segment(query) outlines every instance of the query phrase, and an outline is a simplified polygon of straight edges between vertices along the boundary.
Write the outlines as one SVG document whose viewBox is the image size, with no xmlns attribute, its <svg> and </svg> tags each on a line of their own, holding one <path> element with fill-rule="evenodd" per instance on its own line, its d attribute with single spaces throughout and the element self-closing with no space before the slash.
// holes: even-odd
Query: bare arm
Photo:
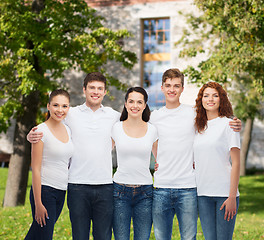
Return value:
<svg viewBox="0 0 264 240">
<path fill-rule="evenodd" d="M 38 143 L 32 144 L 32 149 L 31 156 L 32 160 L 31 164 L 32 170 L 32 185 L 34 197 L 35 205 L 35 219 L 41 226 L 46 225 L 46 218 L 48 218 L 48 214 L 46 209 L 43 205 L 41 199 L 41 167 L 42 159 L 43 147 L 43 143 L 44 142 L 40 141 Z"/>
<path fill-rule="evenodd" d="M 112 149 L 114 149 L 115 145 L 115 143 L 113 139 L 112 140 Z"/>
<path fill-rule="evenodd" d="M 221 211 L 225 206 L 225 215 L 224 219 L 228 221 L 234 217 L 236 213 L 236 195 L 238 187 L 240 174 L 240 149 L 235 147 L 236 148 L 231 148 L 230 152 L 232 163 L 231 177 L 230 186 L 229 196 L 226 200 L 222 205 L 220 209 Z"/>
<path fill-rule="evenodd" d="M 37 127 L 33 127 L 30 131 L 27 136 L 27 140 L 31 143 L 33 143 L 31 144 L 37 143 L 42 139 L 43 135 L 43 133 L 42 132 L 38 132 L 34 131 L 37 130 Z"/>
<path fill-rule="evenodd" d="M 155 163 L 154 170 L 157 171 L 159 166 L 159 165 L 156 160 L 157 158 L 157 152 L 158 144 L 158 140 L 156 140 L 153 144 L 152 148 L 152 152 L 155 159 Z"/>
<path fill-rule="evenodd" d="M 156 160 L 157 157 L 157 152 L 158 144 L 158 140 L 156 140 L 153 144 L 152 149 L 153 156 L 154 156 Z"/>
<path fill-rule="evenodd" d="M 229 123 L 231 129 L 232 127 L 233 131 L 238 132 L 240 132 L 242 128 L 242 125 L 241 120 L 236 117 L 234 117 L 233 120 L 232 119 Z"/>
</svg>

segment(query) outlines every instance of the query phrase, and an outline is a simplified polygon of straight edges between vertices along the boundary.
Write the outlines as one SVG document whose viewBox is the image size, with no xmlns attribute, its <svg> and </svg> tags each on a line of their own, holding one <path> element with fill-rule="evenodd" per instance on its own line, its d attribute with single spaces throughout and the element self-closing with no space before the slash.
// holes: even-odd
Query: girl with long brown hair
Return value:
<svg viewBox="0 0 264 240">
<path fill-rule="evenodd" d="M 239 133 L 233 131 L 229 126 L 230 119 L 233 115 L 232 107 L 226 92 L 221 85 L 215 82 L 210 82 L 203 85 L 198 94 L 196 101 L 196 114 L 195 122 L 196 134 L 194 142 L 194 155 L 198 201 L 198 210 L 205 239 L 226 240 L 232 239 L 237 211 L 239 203 L 239 194 L 238 189 L 240 166 L 240 138 Z"/>
</svg>

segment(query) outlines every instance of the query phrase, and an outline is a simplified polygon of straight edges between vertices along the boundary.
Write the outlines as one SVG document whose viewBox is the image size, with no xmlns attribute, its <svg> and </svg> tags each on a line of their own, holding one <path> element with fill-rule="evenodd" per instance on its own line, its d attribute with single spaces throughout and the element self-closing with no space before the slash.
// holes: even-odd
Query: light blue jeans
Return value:
<svg viewBox="0 0 264 240">
<path fill-rule="evenodd" d="M 201 223 L 204 236 L 206 240 L 231 240 L 233 235 L 234 228 L 236 219 L 236 214 L 231 221 L 231 218 L 229 221 L 225 220 L 224 219 L 225 212 L 225 208 L 220 211 L 220 208 L 225 200 L 228 198 L 226 197 L 215 197 L 199 196 L 198 199 L 198 205 L 199 215 Z M 239 202 L 239 198 L 238 197 L 236 198 L 237 204 L 237 210 L 238 208 Z"/>
<path fill-rule="evenodd" d="M 130 240 L 130 229 L 131 219 L 133 219 L 134 240 L 149 240 L 152 224 L 152 209 L 153 185 L 142 185 L 138 187 L 129 187 L 115 183 L 114 184 L 114 213 L 113 228 L 115 240 Z"/>
<path fill-rule="evenodd" d="M 174 188 L 154 188 L 153 195 L 153 208 L 152 212 L 153 216 L 154 231 L 156 240 L 171 240 L 172 234 L 172 229 L 174 216 L 176 215 L 178 219 L 180 232 L 182 240 L 196 240 L 198 211 L 197 210 L 197 192 L 196 188 L 172 189 Z"/>
</svg>

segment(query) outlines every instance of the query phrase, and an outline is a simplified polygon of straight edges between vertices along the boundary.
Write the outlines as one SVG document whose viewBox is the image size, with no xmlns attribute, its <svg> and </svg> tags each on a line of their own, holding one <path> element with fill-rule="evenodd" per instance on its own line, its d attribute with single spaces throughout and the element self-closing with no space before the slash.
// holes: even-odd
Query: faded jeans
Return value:
<svg viewBox="0 0 264 240">
<path fill-rule="evenodd" d="M 166 188 L 154 188 L 153 197 L 153 208 L 152 212 L 153 216 L 154 231 L 156 240 L 171 240 L 172 234 L 172 229 L 174 216 L 176 215 L 178 219 L 181 238 L 183 240 L 192 240 L 196 239 L 197 227 L 198 210 L 197 209 L 197 192 L 196 188 L 186 188 L 182 189 Z"/>
<path fill-rule="evenodd" d="M 134 240 L 149 240 L 152 224 L 152 209 L 153 185 L 142 185 L 138 187 L 129 187 L 115 183 L 114 184 L 114 217 L 113 228 L 114 232 L 115 240 L 130 240 L 130 229 L 131 219 L 133 219 Z"/>
</svg>

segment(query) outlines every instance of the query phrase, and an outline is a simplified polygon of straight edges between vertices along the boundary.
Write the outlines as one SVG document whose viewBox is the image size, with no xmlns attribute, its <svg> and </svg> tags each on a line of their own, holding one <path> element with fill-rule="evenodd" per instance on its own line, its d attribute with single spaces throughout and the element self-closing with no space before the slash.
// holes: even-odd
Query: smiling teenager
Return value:
<svg viewBox="0 0 264 240">
<path fill-rule="evenodd" d="M 148 240 L 150 236 L 152 221 L 152 199 L 153 189 L 152 184 L 153 182 L 149 167 L 152 149 L 154 156 L 156 156 L 155 147 L 157 143 L 157 130 L 152 124 L 148 123 L 150 115 L 150 110 L 147 104 L 148 96 L 145 90 L 140 87 L 133 87 L 127 90 L 125 97 L 125 103 L 120 120 L 114 126 L 112 132 L 112 139 L 116 147 L 118 168 L 114 176 L 114 220 L 113 225 L 114 235 L 116 240 L 130 240 L 130 231 L 131 219 L 133 219 L 134 240 Z"/>
<path fill-rule="evenodd" d="M 198 204 L 199 214 L 204 235 L 206 240 L 216 239 L 217 240 L 230 240 L 232 239 L 239 202 L 239 196 L 238 187 L 240 171 L 240 135 L 229 128 L 229 121 L 233 114 L 232 106 L 228 99 L 227 94 L 220 84 L 214 82 L 210 82 L 203 85 L 198 94 L 196 101 L 196 110 L 197 114 L 195 120 L 196 135 L 194 142 L 194 157 L 196 168 L 196 176 L 198 199 Z"/>
<path fill-rule="evenodd" d="M 53 235 L 54 226 L 60 214 L 64 204 L 66 191 L 68 182 L 68 166 L 70 158 L 73 154 L 73 144 L 71 140 L 70 129 L 61 122 L 68 115 L 70 95 L 65 90 L 59 89 L 60 90 L 55 90 L 50 94 L 49 103 L 47 104 L 48 114 L 47 120 L 39 125 L 38 126 L 38 131 L 42 132 L 42 137 L 40 141 L 32 144 L 32 158 L 31 162 L 32 172 L 32 187 L 30 193 L 30 199 L 33 221 L 25 239 L 30 240 L 44 239 L 51 240 Z"/>
<path fill-rule="evenodd" d="M 102 102 L 106 93 L 106 79 L 100 72 L 91 72 L 85 77 L 83 85 L 83 91 L 86 100 L 84 104 L 71 108 L 64 123 L 70 128 L 75 149 L 69 168 L 67 202 L 70 214 L 70 218 L 72 226 L 72 239 L 85 240 L 89 239 L 91 221 L 93 224 L 93 236 L 95 240 L 110 240 L 112 236 L 113 202 L 112 162 L 112 147 L 111 130 L 113 125 L 120 117 L 121 114 L 109 107 L 103 107 Z M 39 138 L 32 130 L 28 135 L 29 141 L 35 141 Z"/>
<path fill-rule="evenodd" d="M 184 76 L 178 69 L 174 68 L 166 70 L 162 77 L 162 83 L 161 88 L 166 100 L 166 106 L 152 112 L 150 121 L 157 129 L 159 138 L 157 152 L 157 162 L 159 166 L 154 175 L 153 208 L 152 212 L 153 214 L 154 233 L 157 240 L 170 240 L 172 236 L 172 232 L 173 220 L 176 213 L 178 219 L 180 234 L 182 240 L 191 240 L 196 239 L 198 211 L 197 210 L 197 194 L 195 176 L 193 165 L 194 161 L 193 156 L 193 143 L 195 135 L 195 129 L 194 124 L 195 114 L 194 107 L 179 103 L 181 94 L 184 90 Z M 231 121 L 234 126 L 238 125 L 238 130 L 241 129 L 241 120 Z"/>
</svg>

